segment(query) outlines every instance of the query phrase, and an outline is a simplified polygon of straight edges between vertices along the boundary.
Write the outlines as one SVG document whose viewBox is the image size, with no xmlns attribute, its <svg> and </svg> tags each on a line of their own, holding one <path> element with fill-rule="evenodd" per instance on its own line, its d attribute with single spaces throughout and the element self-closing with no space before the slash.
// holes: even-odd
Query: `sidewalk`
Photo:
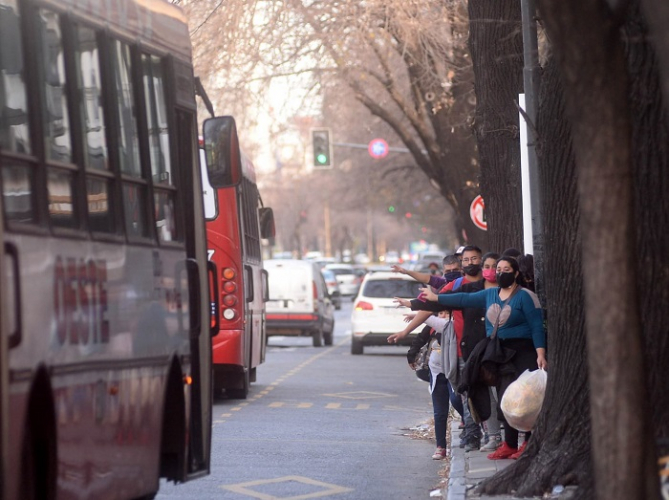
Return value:
<svg viewBox="0 0 669 500">
<path fill-rule="evenodd" d="M 520 497 L 509 495 L 499 495 L 495 496 L 485 495 L 475 495 L 472 490 L 478 483 L 502 470 L 514 462 L 513 460 L 487 460 L 487 453 L 476 451 L 467 453 L 458 446 L 461 429 L 458 428 L 459 420 L 455 419 L 450 422 L 451 441 L 450 458 L 450 471 L 447 489 L 443 490 L 443 498 L 447 500 L 464 500 L 468 499 L 491 500 L 516 500 Z M 547 497 L 568 500 L 571 496 L 570 487 L 560 495 Z M 528 497 L 535 499 L 540 499 L 543 497 Z"/>
<path fill-rule="evenodd" d="M 487 460 L 487 453 L 476 451 L 467 453 L 458 446 L 461 429 L 458 428 L 459 420 L 455 419 L 450 422 L 451 439 L 450 458 L 450 470 L 448 487 L 443 496 L 448 500 L 463 500 L 469 498 L 493 498 L 497 500 L 509 500 L 514 497 L 509 496 L 481 497 L 472 495 L 471 489 L 482 480 L 495 474 L 509 465 L 514 460 Z"/>
</svg>

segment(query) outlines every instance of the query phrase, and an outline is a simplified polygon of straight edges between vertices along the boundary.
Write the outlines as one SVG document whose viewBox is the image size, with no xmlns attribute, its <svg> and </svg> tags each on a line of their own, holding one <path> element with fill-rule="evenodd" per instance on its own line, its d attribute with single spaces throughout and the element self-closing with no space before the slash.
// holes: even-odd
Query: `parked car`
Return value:
<svg viewBox="0 0 669 500">
<path fill-rule="evenodd" d="M 322 269 L 321 272 L 325 281 L 327 288 L 328 292 L 336 310 L 340 310 L 342 302 L 341 292 L 337 281 L 336 276 L 331 270 L 326 269 Z"/>
<path fill-rule="evenodd" d="M 328 292 L 325 281 L 317 264 L 302 260 L 288 259 L 284 260 L 264 260 L 264 268 L 268 271 L 269 299 L 266 303 L 266 328 L 267 336 L 284 335 L 303 335 L 312 337 L 314 346 L 332 345 L 334 330 L 334 306 Z"/>
<path fill-rule="evenodd" d="M 324 268 L 331 271 L 335 274 L 342 296 L 349 296 L 354 297 L 358 292 L 363 278 L 357 274 L 355 269 L 352 265 L 346 264 L 328 264 Z"/>
<path fill-rule="evenodd" d="M 398 308 L 393 301 L 394 297 L 412 299 L 418 296 L 420 288 L 424 285 L 403 274 L 385 271 L 369 272 L 363 280 L 360 291 L 355 300 L 351 320 L 352 341 L 351 346 L 351 354 L 357 355 L 362 354 L 365 346 L 374 346 L 387 345 L 388 336 L 403 329 L 405 325 L 403 315 L 410 311 L 405 308 Z M 403 345 L 410 345 L 414 337 L 422 328 L 422 326 L 416 329 L 399 344 Z"/>
</svg>

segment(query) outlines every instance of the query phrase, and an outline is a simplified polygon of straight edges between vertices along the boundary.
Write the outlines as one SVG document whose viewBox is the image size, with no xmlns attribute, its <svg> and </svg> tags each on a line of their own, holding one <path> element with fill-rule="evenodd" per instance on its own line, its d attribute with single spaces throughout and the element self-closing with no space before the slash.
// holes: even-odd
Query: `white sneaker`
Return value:
<svg viewBox="0 0 669 500">
<path fill-rule="evenodd" d="M 493 452 L 497 450 L 501 444 L 501 438 L 497 436 L 490 436 L 490 438 L 488 442 L 480 448 L 481 453 L 482 452 Z"/>
<path fill-rule="evenodd" d="M 441 447 L 437 447 L 436 450 L 432 456 L 433 461 L 434 460 L 441 460 L 445 458 L 446 456 L 446 449 Z"/>
</svg>

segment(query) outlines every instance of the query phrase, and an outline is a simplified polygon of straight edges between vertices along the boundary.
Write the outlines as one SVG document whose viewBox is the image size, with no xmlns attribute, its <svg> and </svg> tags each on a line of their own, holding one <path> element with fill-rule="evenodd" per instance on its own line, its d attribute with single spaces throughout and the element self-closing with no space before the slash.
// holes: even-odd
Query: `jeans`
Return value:
<svg viewBox="0 0 669 500">
<path fill-rule="evenodd" d="M 469 405 L 467 403 L 467 399 L 466 395 L 462 395 L 463 411 L 464 409 L 463 416 L 465 425 L 464 436 L 465 442 L 471 442 L 472 440 L 476 440 L 480 441 L 481 437 L 481 428 L 474 420 L 469 409 Z M 458 359 L 458 367 L 461 374 L 464 366 L 464 360 L 461 358 Z"/>
<path fill-rule="evenodd" d="M 450 402 L 453 407 L 460 416 L 462 418 L 464 418 L 464 412 L 462 398 L 454 390 L 451 385 L 449 381 L 447 380 L 449 395 Z"/>
<path fill-rule="evenodd" d="M 449 411 L 449 384 L 444 374 L 440 373 L 437 377 L 432 394 L 433 409 L 434 413 L 436 443 L 437 447 L 446 448 L 446 437 L 447 423 Z"/>
<path fill-rule="evenodd" d="M 496 388 L 489 388 L 491 405 L 491 415 L 489 419 L 485 421 L 486 428 L 487 432 L 490 437 L 501 437 L 500 425 L 497 415 L 497 409 L 498 403 L 497 399 Z"/>
</svg>

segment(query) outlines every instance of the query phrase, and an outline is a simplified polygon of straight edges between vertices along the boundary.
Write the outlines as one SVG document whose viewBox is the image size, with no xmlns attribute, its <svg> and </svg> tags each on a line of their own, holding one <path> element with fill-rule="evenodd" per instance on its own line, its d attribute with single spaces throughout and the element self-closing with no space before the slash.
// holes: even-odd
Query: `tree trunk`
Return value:
<svg viewBox="0 0 669 500">
<path fill-rule="evenodd" d="M 522 215 L 519 128 L 518 110 L 515 103 L 523 89 L 523 55 L 520 0 L 469 0 L 470 34 L 469 43 L 475 78 L 476 108 L 474 130 L 478 145 L 479 159 L 481 167 L 481 191 L 486 207 L 489 249 L 500 252 L 509 247 L 522 248 Z"/>
<path fill-rule="evenodd" d="M 539 0 L 539 6 L 546 31 L 551 40 L 563 76 L 567 116 L 571 122 L 578 175 L 588 349 L 593 463 L 596 498 L 601 500 L 642 498 L 649 499 L 658 498 L 657 470 L 649 466 L 648 452 L 643 445 L 649 439 L 650 419 L 636 288 L 632 188 L 631 134 L 626 65 L 615 16 L 602 0 Z"/>
<path fill-rule="evenodd" d="M 579 499 L 592 499 L 592 465 L 590 459 L 590 429 L 586 350 L 583 302 L 583 289 L 576 170 L 571 143 L 571 131 L 564 114 L 563 94 L 556 63 L 552 59 L 546 66 L 542 75 L 537 125 L 539 136 L 538 156 L 545 212 L 544 227 L 546 244 L 545 251 L 545 281 L 548 335 L 549 381 L 542 414 L 525 453 L 518 461 L 484 483 L 480 491 L 487 493 L 508 493 L 515 491 L 519 495 L 541 495 L 557 484 L 567 485 L 578 484 Z"/>
<path fill-rule="evenodd" d="M 628 71 L 631 77 L 630 98 L 632 125 L 635 201 L 635 223 L 637 239 L 637 290 L 645 342 L 646 362 L 649 368 L 648 381 L 655 438 L 669 438 L 669 378 L 666 374 L 666 364 L 669 359 L 669 312 L 666 306 L 669 302 L 669 275 L 666 271 L 666 260 L 669 253 L 669 196 L 669 124 L 666 105 L 662 97 L 660 71 L 656 53 L 669 50 L 669 44 L 660 37 L 653 37 L 654 42 L 661 43 L 654 51 L 649 40 L 645 21 L 637 10 L 633 12 L 625 26 Z"/>
</svg>

